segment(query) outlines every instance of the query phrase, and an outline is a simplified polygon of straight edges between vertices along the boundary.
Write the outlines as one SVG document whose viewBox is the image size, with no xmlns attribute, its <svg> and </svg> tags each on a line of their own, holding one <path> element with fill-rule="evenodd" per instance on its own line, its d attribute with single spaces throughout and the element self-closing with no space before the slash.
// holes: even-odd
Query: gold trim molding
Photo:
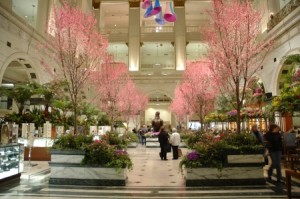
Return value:
<svg viewBox="0 0 300 199">
<path fill-rule="evenodd" d="M 128 0 L 129 6 L 131 8 L 136 7 L 140 7 L 140 0 Z"/>
<path fill-rule="evenodd" d="M 184 7 L 185 3 L 185 0 L 174 0 L 174 6 L 179 7 Z"/>
</svg>

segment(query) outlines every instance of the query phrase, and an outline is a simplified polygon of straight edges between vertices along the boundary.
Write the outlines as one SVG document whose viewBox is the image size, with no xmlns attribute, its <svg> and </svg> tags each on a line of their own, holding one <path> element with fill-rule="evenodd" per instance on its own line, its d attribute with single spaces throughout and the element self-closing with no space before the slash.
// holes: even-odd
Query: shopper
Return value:
<svg viewBox="0 0 300 199">
<path fill-rule="evenodd" d="M 271 177 L 273 173 L 273 169 L 275 168 L 276 169 L 277 177 L 277 181 L 278 183 L 282 183 L 281 163 L 282 149 L 282 136 L 280 132 L 280 128 L 278 125 L 274 124 L 270 124 L 268 132 L 265 135 L 266 147 L 268 148 L 271 159 L 271 164 L 268 170 L 268 181 L 271 181 Z"/>
<path fill-rule="evenodd" d="M 140 131 L 141 133 L 141 141 L 142 145 L 146 145 L 146 136 L 145 136 L 147 132 L 148 134 L 148 129 L 145 124 L 144 126 L 143 124 L 143 126 Z"/>
<path fill-rule="evenodd" d="M 170 137 L 170 143 L 172 146 L 173 156 L 173 160 L 179 159 L 178 158 L 178 150 L 179 150 L 178 148 L 180 144 L 181 141 L 180 134 L 178 133 L 176 128 L 173 128 L 172 131 L 172 133 Z"/>
<path fill-rule="evenodd" d="M 165 125 L 161 127 L 160 132 L 158 135 L 158 139 L 160 144 L 161 151 L 160 154 L 161 160 L 167 160 L 167 151 L 170 144 L 169 145 L 169 140 L 168 127 L 166 127 Z"/>
<path fill-rule="evenodd" d="M 257 144 L 262 145 L 264 145 L 264 141 L 263 134 L 260 132 L 258 130 L 257 124 L 253 124 L 251 127 L 251 134 L 256 138 Z M 268 160 L 269 152 L 267 148 L 265 148 L 264 155 L 263 153 L 265 165 L 268 165 L 269 160 L 268 162 Z"/>
</svg>

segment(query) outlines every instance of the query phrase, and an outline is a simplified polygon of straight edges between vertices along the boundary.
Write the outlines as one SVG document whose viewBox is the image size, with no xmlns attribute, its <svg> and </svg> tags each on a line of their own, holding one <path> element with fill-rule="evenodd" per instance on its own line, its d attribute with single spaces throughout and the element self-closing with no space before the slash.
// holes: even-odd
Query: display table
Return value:
<svg viewBox="0 0 300 199">
<path fill-rule="evenodd" d="M 298 178 L 296 179 L 300 179 L 300 173 L 296 171 L 292 170 L 286 170 L 285 172 L 286 178 L 287 194 L 287 195 L 289 199 L 292 198 L 291 189 L 291 177 Z"/>
</svg>

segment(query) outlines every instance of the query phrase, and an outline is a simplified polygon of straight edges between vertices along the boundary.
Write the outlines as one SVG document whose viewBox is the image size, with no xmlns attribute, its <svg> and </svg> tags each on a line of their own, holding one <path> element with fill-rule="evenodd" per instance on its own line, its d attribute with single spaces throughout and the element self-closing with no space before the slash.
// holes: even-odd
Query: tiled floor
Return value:
<svg viewBox="0 0 300 199">
<path fill-rule="evenodd" d="M 250 199 L 282 198 L 286 198 L 286 192 L 285 185 L 279 185 L 269 184 L 262 186 L 206 187 L 184 187 L 184 179 L 179 169 L 178 164 L 180 160 L 172 160 L 172 154 L 168 154 L 168 161 L 161 161 L 159 155 L 159 148 L 148 148 L 139 145 L 137 148 L 130 148 L 128 151 L 134 163 L 134 169 L 128 173 L 128 181 L 126 187 L 98 187 L 49 185 L 48 183 L 49 175 L 49 171 L 48 162 L 31 162 L 37 166 L 30 166 L 27 161 L 25 164 L 25 169 L 20 182 L 14 182 L 0 186 L 0 199 L 74 199 L 89 198 L 130 199 L 144 199 L 148 198 L 163 199 L 178 199 L 176 198 L 194 199 L 198 198 L 205 199 L 241 199 L 246 198 Z M 300 188 L 294 186 L 292 191 L 300 193 Z M 184 154 L 187 149 L 183 149 Z"/>
</svg>

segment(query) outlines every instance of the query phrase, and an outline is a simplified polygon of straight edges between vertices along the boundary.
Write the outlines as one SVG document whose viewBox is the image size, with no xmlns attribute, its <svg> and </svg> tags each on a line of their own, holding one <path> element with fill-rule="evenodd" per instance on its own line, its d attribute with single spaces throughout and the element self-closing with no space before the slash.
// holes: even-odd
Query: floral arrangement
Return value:
<svg viewBox="0 0 300 199">
<path fill-rule="evenodd" d="M 121 137 L 121 138 L 123 141 L 123 142 L 128 144 L 132 142 L 139 142 L 139 140 L 138 136 L 134 133 L 130 132 L 128 132 L 124 133 Z"/>
<path fill-rule="evenodd" d="M 182 159 L 179 166 L 182 170 L 183 167 L 190 168 L 206 167 L 217 168 L 220 170 L 227 164 L 227 154 L 233 154 L 256 153 L 263 153 L 263 146 L 257 144 L 255 137 L 250 134 L 244 133 L 226 134 L 221 136 L 217 139 L 208 133 L 204 133 L 202 136 L 198 136 L 198 141 L 194 143 L 193 147 L 191 152 L 187 153 Z"/>
<path fill-rule="evenodd" d="M 106 141 L 102 140 L 97 140 L 90 145 L 88 145 L 85 149 L 85 155 L 82 161 L 83 165 L 97 166 L 101 166 L 115 168 L 120 169 L 125 168 L 132 169 L 133 165 L 133 164 L 127 152 L 123 150 L 118 149 L 114 146 L 109 145 Z"/>
<path fill-rule="evenodd" d="M 52 149 L 61 150 L 79 150 L 84 151 L 84 157 L 81 164 L 92 166 L 98 166 L 114 168 L 118 170 L 125 168 L 132 169 L 133 164 L 127 152 L 120 148 L 121 144 L 125 140 L 116 136 L 114 132 L 106 136 L 107 139 L 93 141 L 93 136 L 81 135 L 75 135 L 71 134 L 63 135 L 56 139 L 53 144 Z"/>
<path fill-rule="evenodd" d="M 109 131 L 111 132 L 106 132 L 106 134 L 101 137 L 101 141 L 102 140 L 109 144 L 117 147 L 118 148 L 122 148 L 120 149 L 126 148 L 128 144 L 127 141 L 129 139 L 122 139 L 126 137 L 123 137 L 119 136 L 119 133 L 114 131 Z"/>
</svg>

